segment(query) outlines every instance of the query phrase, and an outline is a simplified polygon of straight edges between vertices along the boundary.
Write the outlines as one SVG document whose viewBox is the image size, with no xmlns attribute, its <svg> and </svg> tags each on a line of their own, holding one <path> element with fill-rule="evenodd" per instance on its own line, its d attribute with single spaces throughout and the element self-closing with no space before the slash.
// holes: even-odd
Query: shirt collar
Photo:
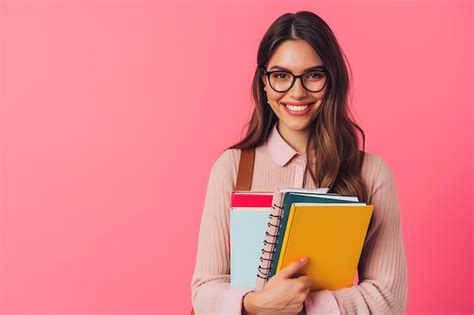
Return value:
<svg viewBox="0 0 474 315">
<path fill-rule="evenodd" d="M 277 123 L 275 123 L 267 139 L 268 150 L 270 155 L 275 162 L 280 166 L 284 166 L 296 155 L 301 155 L 288 144 L 280 134 L 277 128 Z"/>
</svg>

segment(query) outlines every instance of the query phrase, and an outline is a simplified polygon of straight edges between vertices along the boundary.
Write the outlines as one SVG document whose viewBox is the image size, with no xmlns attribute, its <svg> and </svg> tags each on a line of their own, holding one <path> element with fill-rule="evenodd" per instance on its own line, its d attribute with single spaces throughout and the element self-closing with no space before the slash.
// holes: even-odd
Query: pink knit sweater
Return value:
<svg viewBox="0 0 474 315">
<path fill-rule="evenodd" d="M 381 158 L 371 153 L 366 153 L 362 169 L 362 177 L 367 185 L 368 193 L 368 204 L 374 205 L 374 212 L 358 267 L 359 281 L 358 285 L 333 291 L 323 290 L 310 293 L 305 301 L 306 314 L 404 314 L 407 301 L 407 276 L 405 252 L 400 221 L 400 212 L 394 179 L 391 170 Z M 224 151 L 215 162 L 210 173 L 201 221 L 195 270 L 192 279 L 192 303 L 196 314 L 241 314 L 243 296 L 250 290 L 230 288 L 229 247 L 229 219 L 230 197 L 235 185 L 241 150 L 232 149 Z M 296 152 L 280 135 L 275 124 L 265 144 L 256 149 L 254 171 L 251 190 L 258 191 L 272 191 L 279 187 L 316 188 L 310 176 L 304 172 L 307 159 L 306 155 Z"/>
</svg>

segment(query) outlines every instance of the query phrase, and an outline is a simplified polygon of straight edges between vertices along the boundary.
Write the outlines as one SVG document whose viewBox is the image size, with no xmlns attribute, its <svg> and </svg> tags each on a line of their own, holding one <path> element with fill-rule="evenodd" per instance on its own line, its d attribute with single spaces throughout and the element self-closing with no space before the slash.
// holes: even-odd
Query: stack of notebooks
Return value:
<svg viewBox="0 0 474 315">
<path fill-rule="evenodd" d="M 373 211 L 373 206 L 360 202 L 357 197 L 329 194 L 327 188 L 307 189 L 282 188 L 272 192 L 236 191 L 232 193 L 230 213 L 230 285 L 234 288 L 249 288 L 257 291 L 262 289 L 271 277 L 294 261 L 304 256 L 309 256 L 309 263 L 299 271 L 297 275 L 306 275 L 311 277 L 313 281 L 312 291 L 325 289 L 332 290 L 348 287 L 357 282 L 357 267 Z"/>
</svg>

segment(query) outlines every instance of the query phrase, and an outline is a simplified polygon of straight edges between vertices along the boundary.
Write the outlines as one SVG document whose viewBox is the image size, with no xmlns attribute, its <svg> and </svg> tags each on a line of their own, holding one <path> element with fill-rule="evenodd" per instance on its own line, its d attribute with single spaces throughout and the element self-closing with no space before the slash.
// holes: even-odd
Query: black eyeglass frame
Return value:
<svg viewBox="0 0 474 315">
<path fill-rule="evenodd" d="M 316 93 L 319 92 L 324 89 L 327 84 L 330 77 L 327 68 L 326 68 L 322 66 L 320 67 L 314 68 L 310 70 L 306 71 L 299 75 L 293 74 L 292 72 L 285 70 L 280 70 L 268 71 L 263 67 L 261 67 L 261 68 L 266 76 L 267 76 L 270 87 L 276 92 L 281 93 L 285 93 L 289 91 L 293 86 L 297 79 L 299 78 L 301 82 L 303 87 L 308 91 L 312 93 Z M 304 81 L 302 79 L 303 76 L 308 73 L 313 71 L 318 71 L 322 72 L 326 75 L 326 79 L 323 86 L 318 90 L 314 91 L 310 90 L 304 85 Z M 281 91 L 276 90 L 272 85 L 270 80 L 270 76 L 272 73 L 276 73 L 277 72 L 283 72 L 291 74 L 293 76 L 293 80 L 288 89 Z"/>
</svg>

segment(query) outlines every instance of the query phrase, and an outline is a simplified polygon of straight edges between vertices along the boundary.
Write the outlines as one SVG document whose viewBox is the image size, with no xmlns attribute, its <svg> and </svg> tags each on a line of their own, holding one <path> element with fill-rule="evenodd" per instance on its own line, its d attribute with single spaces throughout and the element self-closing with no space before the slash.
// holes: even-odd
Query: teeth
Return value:
<svg viewBox="0 0 474 315">
<path fill-rule="evenodd" d="M 293 111 L 303 111 L 309 107 L 309 103 L 308 105 L 296 106 L 292 105 L 284 104 L 286 107 Z"/>
</svg>

